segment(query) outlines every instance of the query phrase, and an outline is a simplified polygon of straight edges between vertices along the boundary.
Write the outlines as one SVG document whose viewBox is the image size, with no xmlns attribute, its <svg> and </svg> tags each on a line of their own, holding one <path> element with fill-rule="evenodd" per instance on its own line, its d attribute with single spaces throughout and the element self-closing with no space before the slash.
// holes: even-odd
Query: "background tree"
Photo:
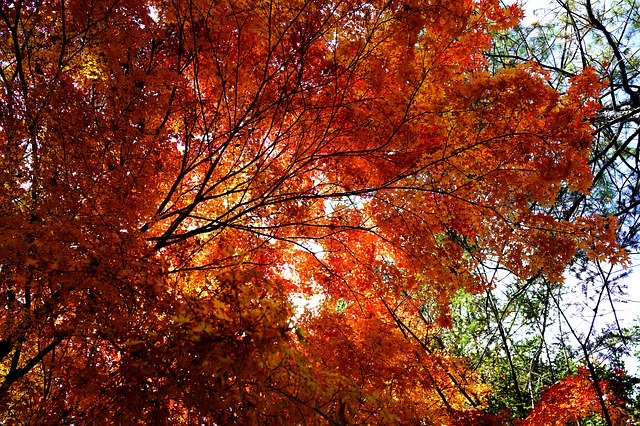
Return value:
<svg viewBox="0 0 640 426">
<path fill-rule="evenodd" d="M 0 326 L 0 400 L 3 416 L 15 423 L 65 423 L 118 422 L 256 424 L 291 423 L 446 423 L 507 420 L 484 415 L 488 388 L 467 366 L 466 353 L 452 354 L 443 346 L 442 327 L 451 325 L 450 300 L 461 288 L 476 294 L 493 288 L 498 277 L 486 276 L 487 265 L 501 265 L 526 282 L 559 280 L 577 249 L 590 258 L 615 262 L 625 258 L 615 243 L 616 221 L 589 213 L 554 217 L 546 211 L 567 193 L 587 194 L 592 180 L 588 164 L 592 138 L 589 124 L 601 86 L 594 71 L 576 73 L 562 94 L 548 85 L 540 67 L 526 65 L 491 74 L 483 54 L 491 47 L 491 33 L 513 26 L 521 12 L 490 1 L 468 2 L 235 1 L 22 0 L 3 3 L 0 9 L 2 205 L 0 251 L 2 314 Z M 316 314 L 293 318 L 291 296 L 320 294 L 325 301 Z"/>
<path fill-rule="evenodd" d="M 447 338 L 459 353 L 465 352 L 472 356 L 472 370 L 481 372 L 489 383 L 501 379 L 490 402 L 494 410 L 507 407 L 524 417 L 545 388 L 558 383 L 568 373 L 575 374 L 580 366 L 586 367 L 594 390 L 603 392 L 602 379 L 612 380 L 626 399 L 622 405 L 637 417 L 637 372 L 625 372 L 625 360 L 633 353 L 638 342 L 637 329 L 630 323 L 625 306 L 634 302 L 627 289 L 626 273 L 606 262 L 587 258 L 579 252 L 568 274 L 568 283 L 560 288 L 542 277 L 529 280 L 503 279 L 496 290 L 477 296 L 461 295 L 455 304 L 458 322 Z M 594 128 L 592 154 L 589 163 L 594 174 L 590 192 L 581 194 L 563 188 L 553 206 L 535 206 L 554 217 L 569 219 L 577 215 L 596 213 L 615 217 L 620 225 L 617 240 L 630 254 L 634 266 L 638 245 L 638 134 L 639 128 L 638 11 L 635 2 L 570 2 L 556 1 L 535 12 L 535 17 L 528 24 L 495 34 L 495 46 L 487 55 L 495 71 L 525 63 L 534 63 L 549 74 L 548 84 L 561 92 L 567 91 L 567 82 L 586 69 L 593 69 L 605 85 L 595 99 L 601 108 L 590 120 Z M 615 415 L 600 407 L 601 419 L 605 424 L 616 424 Z M 504 276 L 502 265 L 489 265 L 488 272 Z"/>
</svg>

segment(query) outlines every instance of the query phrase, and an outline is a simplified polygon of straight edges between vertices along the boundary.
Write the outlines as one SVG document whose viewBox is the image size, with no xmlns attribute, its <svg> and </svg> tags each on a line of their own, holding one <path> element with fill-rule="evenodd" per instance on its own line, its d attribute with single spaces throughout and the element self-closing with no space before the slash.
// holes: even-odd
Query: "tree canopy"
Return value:
<svg viewBox="0 0 640 426">
<path fill-rule="evenodd" d="M 596 66 L 583 66 L 557 86 L 556 75 L 540 60 L 502 66 L 491 53 L 494 38 L 516 26 L 522 10 L 490 0 L 372 0 L 245 0 L 218 2 L 207 0 L 14 0 L 0 5 L 0 185 L 0 412 L 9 422 L 43 424 L 127 423 L 170 424 L 546 424 L 602 415 L 610 423 L 626 421 L 615 381 L 594 377 L 591 367 L 562 375 L 527 406 L 515 376 L 516 403 L 492 410 L 492 384 L 473 365 L 473 353 L 455 339 L 460 294 L 489 295 L 508 273 L 516 283 L 557 289 L 576 255 L 587 261 L 623 264 L 628 257 L 617 241 L 620 220 L 602 209 L 578 208 L 591 195 L 595 176 L 590 165 L 603 163 L 615 145 L 593 151 L 593 125 L 603 116 L 600 98 L 606 87 Z M 302 311 L 293 301 L 314 297 L 318 306 Z M 502 319 L 497 300 L 491 311 Z"/>
</svg>

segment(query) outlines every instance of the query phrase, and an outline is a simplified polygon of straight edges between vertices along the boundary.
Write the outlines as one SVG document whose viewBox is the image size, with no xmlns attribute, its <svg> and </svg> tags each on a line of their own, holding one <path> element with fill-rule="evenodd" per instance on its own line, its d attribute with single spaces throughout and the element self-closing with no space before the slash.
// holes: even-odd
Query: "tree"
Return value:
<svg viewBox="0 0 640 426">
<path fill-rule="evenodd" d="M 638 381 L 631 371 L 624 374 L 624 356 L 630 354 L 637 343 L 637 331 L 623 322 L 622 311 L 628 298 L 625 282 L 626 273 L 617 266 L 578 253 L 566 275 L 571 277 L 570 284 L 560 287 L 541 276 L 534 280 L 503 280 L 496 290 L 478 295 L 464 295 L 456 305 L 458 324 L 447 337 L 455 346 L 472 357 L 471 369 L 491 380 L 501 376 L 501 381 L 491 398 L 492 411 L 507 407 L 524 417 L 536 404 L 545 388 L 553 388 L 576 374 L 581 365 L 588 369 L 590 381 L 599 398 L 600 409 L 596 409 L 605 424 L 616 424 L 614 409 L 609 414 L 604 406 L 606 381 L 616 382 L 625 409 L 637 416 L 637 394 L 632 385 Z M 605 3 L 593 1 L 585 3 L 558 1 L 535 13 L 539 18 L 528 25 L 496 33 L 494 47 L 487 54 L 494 71 L 525 63 L 534 63 L 549 72 L 549 84 L 561 92 L 567 91 L 569 80 L 590 67 L 597 73 L 604 87 L 597 99 L 601 109 L 591 118 L 594 127 L 592 156 L 589 162 L 593 173 L 592 190 L 587 194 L 562 189 L 554 206 L 536 206 L 555 218 L 567 218 L 592 213 L 615 216 L 619 224 L 618 243 L 630 253 L 637 253 L 638 204 L 636 195 L 638 183 L 637 151 L 638 117 L 637 6 L 632 2 Z M 473 341 L 467 336 L 474 332 Z M 457 330 L 464 338 L 455 335 Z"/>
<path fill-rule="evenodd" d="M 564 190 L 586 193 L 590 187 L 591 127 L 601 83 L 590 69 L 572 77 L 565 95 L 550 87 L 543 68 L 527 65 L 490 74 L 483 53 L 491 47 L 491 33 L 514 25 L 521 13 L 514 7 L 503 9 L 494 1 L 286 1 L 243 1 L 17 0 L 1 6 L 2 103 L 0 108 L 2 319 L 0 325 L 0 398 L 3 416 L 13 422 L 77 424 L 108 420 L 115 422 L 257 424 L 288 423 L 451 423 L 482 417 L 488 390 L 476 374 L 467 372 L 465 354 L 450 354 L 440 343 L 439 331 L 450 323 L 449 301 L 461 289 L 476 293 L 490 289 L 496 281 L 482 274 L 484 264 L 497 261 L 525 281 L 541 276 L 557 282 L 578 248 L 591 257 L 617 263 L 625 257 L 615 244 L 616 221 L 590 214 L 556 218 L 538 207 L 553 205 Z M 320 294 L 325 301 L 316 313 L 294 318 L 291 296 Z"/>
</svg>

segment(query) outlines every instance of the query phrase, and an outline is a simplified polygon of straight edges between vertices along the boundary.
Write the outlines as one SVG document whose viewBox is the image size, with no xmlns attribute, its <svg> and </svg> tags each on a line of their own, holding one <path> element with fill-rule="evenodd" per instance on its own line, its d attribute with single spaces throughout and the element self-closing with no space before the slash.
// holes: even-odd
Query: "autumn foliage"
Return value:
<svg viewBox="0 0 640 426">
<path fill-rule="evenodd" d="M 577 374 L 569 376 L 545 390 L 542 396 L 528 417 L 522 421 L 515 423 L 519 425 L 563 425 L 572 423 L 588 417 L 592 414 L 602 412 L 595 386 L 591 381 L 589 372 L 584 368 L 580 368 Z M 625 424 L 625 420 L 621 402 L 606 382 L 601 387 L 604 391 L 609 411 L 613 416 L 614 424 Z"/>
<path fill-rule="evenodd" d="M 544 71 L 528 65 L 489 75 L 483 53 L 491 44 L 490 32 L 515 24 L 521 12 L 492 0 L 380 1 L 26 0 L 3 2 L 0 11 L 1 98 L 0 107 L 0 412 L 9 422 L 41 424 L 136 423 L 165 424 L 452 424 L 468 415 L 481 415 L 490 388 L 438 342 L 438 330 L 449 325 L 448 301 L 460 289 L 479 292 L 496 285 L 481 272 L 486 262 L 498 262 L 522 280 L 543 275 L 556 282 L 577 249 L 612 262 L 622 258 L 615 245 L 615 221 L 593 216 L 570 221 L 553 219 L 537 207 L 553 204 L 559 190 L 588 191 L 592 101 L 600 86 L 594 73 L 582 73 L 565 96 L 547 86 Z M 292 299 L 320 295 L 321 305 L 296 316 Z"/>
</svg>

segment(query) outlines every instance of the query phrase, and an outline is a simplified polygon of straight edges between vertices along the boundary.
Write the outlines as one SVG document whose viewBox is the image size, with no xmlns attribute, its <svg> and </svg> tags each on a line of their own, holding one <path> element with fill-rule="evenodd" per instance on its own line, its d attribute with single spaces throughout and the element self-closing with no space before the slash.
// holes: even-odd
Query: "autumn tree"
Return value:
<svg viewBox="0 0 640 426">
<path fill-rule="evenodd" d="M 490 398 L 491 412 L 507 408 L 523 417 L 535 406 L 530 415 L 540 422 L 546 389 L 560 389 L 563 383 L 574 383 L 579 369 L 591 385 L 596 407 L 582 412 L 583 417 L 594 415 L 606 424 L 617 424 L 618 407 L 638 415 L 637 391 L 632 390 L 637 380 L 633 372 L 625 371 L 625 362 L 638 344 L 637 327 L 630 326 L 628 304 L 629 300 L 627 271 L 600 259 L 589 258 L 579 251 L 566 275 L 570 277 L 568 285 L 558 286 L 541 276 L 533 280 L 510 279 L 501 271 L 502 282 L 497 289 L 476 295 L 460 294 L 454 304 L 454 328 L 446 333 L 445 341 L 459 353 L 465 353 L 471 358 L 470 369 L 480 373 L 490 382 L 500 379 Z M 594 129 L 590 165 L 593 177 L 592 190 L 585 194 L 562 188 L 554 205 L 536 207 L 556 218 L 572 218 L 578 215 L 597 214 L 614 216 L 619 224 L 617 240 L 629 253 L 637 253 L 638 241 L 638 122 L 638 11 L 634 2 L 571 2 L 557 1 L 537 10 L 527 24 L 495 33 L 493 48 L 487 53 L 493 71 L 533 62 L 550 73 L 548 83 L 560 92 L 567 91 L 569 81 L 585 69 L 594 69 L 603 84 L 597 99 L 600 108 L 590 119 Z M 605 403 L 607 383 L 613 383 L 622 400 L 609 414 Z M 572 408 L 581 410 L 586 404 L 574 398 Z M 561 414 L 559 410 L 547 410 L 546 415 Z M 634 255 L 632 264 L 638 263 Z M 592 398 L 583 393 L 582 398 Z"/>
<path fill-rule="evenodd" d="M 2 318 L 0 324 L 0 410 L 9 421 L 28 423 L 167 423 L 265 424 L 284 423 L 455 424 L 473 418 L 495 423 L 507 418 L 484 416 L 489 388 L 467 366 L 467 353 L 454 354 L 443 346 L 440 331 L 451 324 L 450 299 L 460 290 L 479 293 L 495 287 L 497 278 L 485 275 L 487 264 L 500 264 L 524 281 L 544 277 L 558 283 L 577 249 L 591 258 L 617 262 L 625 257 L 615 244 L 617 221 L 590 213 L 557 218 L 540 208 L 554 205 L 563 191 L 586 194 L 591 187 L 591 118 L 595 117 L 601 84 L 592 69 L 574 75 L 562 95 L 548 84 L 550 73 L 531 63 L 492 74 L 484 54 L 491 46 L 491 34 L 514 25 L 522 13 L 515 7 L 501 8 L 496 1 L 240 1 L 20 0 L 1 3 L 0 14 L 2 101 L 0 108 Z M 295 316 L 291 297 L 318 295 L 323 301 L 316 311 Z"/>
</svg>

